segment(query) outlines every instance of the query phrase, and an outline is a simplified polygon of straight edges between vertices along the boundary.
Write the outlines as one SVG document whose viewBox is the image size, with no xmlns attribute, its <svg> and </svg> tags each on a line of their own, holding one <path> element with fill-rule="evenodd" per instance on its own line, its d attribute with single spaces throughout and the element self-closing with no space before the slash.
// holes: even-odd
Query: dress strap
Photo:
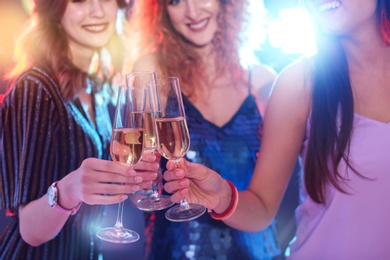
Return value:
<svg viewBox="0 0 390 260">
<path fill-rule="evenodd" d="M 252 69 L 251 67 L 248 71 L 248 92 L 249 94 L 253 93 L 251 91 L 252 85 L 252 81 L 251 83 L 252 79 Z"/>
</svg>

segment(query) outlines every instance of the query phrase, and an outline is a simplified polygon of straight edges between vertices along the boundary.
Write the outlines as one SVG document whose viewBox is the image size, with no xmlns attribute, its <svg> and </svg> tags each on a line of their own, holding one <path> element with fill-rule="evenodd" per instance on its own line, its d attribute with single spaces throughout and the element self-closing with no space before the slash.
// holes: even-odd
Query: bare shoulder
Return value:
<svg viewBox="0 0 390 260">
<path fill-rule="evenodd" d="M 307 93 L 311 92 L 311 86 L 312 80 L 311 80 L 313 69 L 312 63 L 310 59 L 302 59 L 287 66 L 284 70 L 280 72 L 275 82 L 275 88 L 280 88 L 284 91 L 291 91 L 296 92 L 303 91 Z"/>
<path fill-rule="evenodd" d="M 283 111 L 291 115 L 292 118 L 299 119 L 300 122 L 306 122 L 306 120 L 311 108 L 311 96 L 312 82 L 311 78 L 312 70 L 312 65 L 308 59 L 304 59 L 294 63 L 285 68 L 278 76 L 276 80 L 268 103 L 268 107 L 272 107 L 271 111 Z"/>
<path fill-rule="evenodd" d="M 151 53 L 141 57 L 137 60 L 134 63 L 132 67 L 132 71 L 136 71 L 153 70 L 157 70 L 157 58 L 155 53 Z"/>
<path fill-rule="evenodd" d="M 263 65 L 257 65 L 251 68 L 250 72 L 247 73 L 251 73 L 251 78 L 250 83 L 252 87 L 252 95 L 256 96 L 257 103 L 261 114 L 264 115 L 264 111 L 267 103 L 272 86 L 276 78 L 276 73 L 271 67 L 261 64 Z"/>
<path fill-rule="evenodd" d="M 276 78 L 276 72 L 270 67 L 266 65 L 262 64 L 261 65 L 257 65 L 252 68 L 251 70 L 252 76 L 251 83 L 253 87 L 257 90 L 258 90 L 269 85 L 272 85 L 274 81 Z"/>
</svg>

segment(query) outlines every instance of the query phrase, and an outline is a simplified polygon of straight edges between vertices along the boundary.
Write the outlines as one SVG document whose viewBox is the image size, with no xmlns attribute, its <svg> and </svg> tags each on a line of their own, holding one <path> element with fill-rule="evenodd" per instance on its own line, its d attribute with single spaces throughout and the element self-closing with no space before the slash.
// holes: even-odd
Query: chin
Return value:
<svg viewBox="0 0 390 260">
<path fill-rule="evenodd" d="M 95 49 L 99 49 L 106 46 L 107 45 L 109 41 L 108 39 L 106 40 L 99 39 L 99 40 L 94 41 L 90 41 L 88 45 L 92 48 Z"/>
<path fill-rule="evenodd" d="M 189 41 L 191 45 L 192 45 L 197 48 L 203 48 L 208 46 L 212 44 L 212 39 L 206 39 L 208 40 L 204 40 L 200 41 L 202 40 L 193 41 Z"/>
</svg>

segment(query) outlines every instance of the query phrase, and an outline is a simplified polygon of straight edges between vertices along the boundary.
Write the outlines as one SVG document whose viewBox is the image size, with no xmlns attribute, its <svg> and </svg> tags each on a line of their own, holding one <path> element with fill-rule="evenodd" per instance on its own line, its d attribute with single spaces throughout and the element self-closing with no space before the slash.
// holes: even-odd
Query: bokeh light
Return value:
<svg viewBox="0 0 390 260">
<path fill-rule="evenodd" d="M 24 10 L 25 10 L 27 14 L 31 14 L 32 12 L 33 7 L 34 3 L 33 0 L 21 0 L 22 6 Z"/>
<path fill-rule="evenodd" d="M 245 29 L 243 33 L 243 37 L 244 41 L 240 49 L 240 55 L 241 63 L 244 67 L 248 67 L 259 62 L 258 58 L 255 55 L 255 51 L 259 50 L 266 40 L 267 30 L 266 23 L 267 25 L 267 13 L 264 7 L 263 1 L 255 0 L 249 0 L 249 20 L 248 25 Z"/>
<path fill-rule="evenodd" d="M 311 21 L 307 13 L 303 9 L 298 7 L 299 8 L 289 8 L 280 10 L 279 16 L 269 21 L 268 28 L 268 37 L 270 45 L 275 48 L 280 48 L 283 53 L 288 54 L 304 54 L 302 55 L 310 54 L 315 52 L 315 38 L 314 29 Z"/>
</svg>

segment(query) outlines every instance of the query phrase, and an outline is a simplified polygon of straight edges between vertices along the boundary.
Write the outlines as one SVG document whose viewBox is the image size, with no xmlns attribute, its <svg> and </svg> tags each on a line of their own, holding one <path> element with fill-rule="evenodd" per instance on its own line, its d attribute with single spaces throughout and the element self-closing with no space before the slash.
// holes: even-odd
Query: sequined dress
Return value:
<svg viewBox="0 0 390 260">
<path fill-rule="evenodd" d="M 161 211 L 151 214 L 145 212 L 146 224 L 146 259 L 271 259 L 281 253 L 276 243 L 275 236 L 275 223 L 263 231 L 250 233 L 236 230 L 227 226 L 221 221 L 214 220 L 207 213 L 195 220 L 180 223 L 167 221 L 164 215 L 165 211 Z M 250 93 L 237 112 L 228 123 L 221 128 L 203 118 L 202 114 L 196 109 L 184 95 L 183 99 L 191 140 L 190 149 L 186 156 L 187 160 L 205 165 L 211 168 L 233 182 L 240 191 L 246 189 L 250 181 L 259 151 L 262 128 L 262 119 L 254 97 Z"/>
</svg>

